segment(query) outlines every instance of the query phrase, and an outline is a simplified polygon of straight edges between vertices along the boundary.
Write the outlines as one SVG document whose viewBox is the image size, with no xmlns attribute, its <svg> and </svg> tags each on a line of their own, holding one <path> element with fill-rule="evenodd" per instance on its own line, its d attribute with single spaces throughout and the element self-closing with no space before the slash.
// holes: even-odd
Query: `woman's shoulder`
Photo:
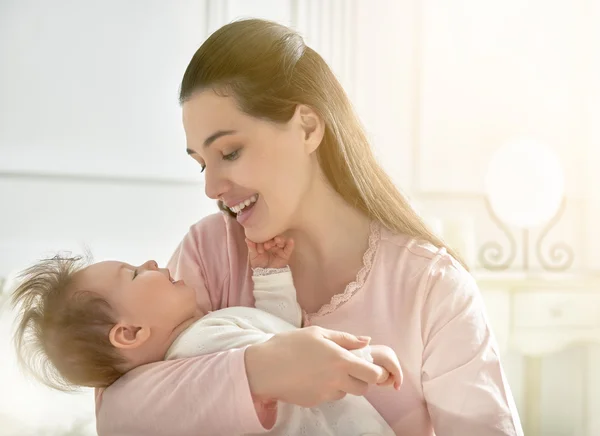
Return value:
<svg viewBox="0 0 600 436">
<path fill-rule="evenodd" d="M 392 259 L 395 257 L 403 263 L 408 262 L 420 265 L 442 260 L 449 261 L 453 259 L 444 248 L 437 247 L 430 242 L 426 240 L 414 237 L 401 233 L 397 233 L 381 226 L 380 245 L 380 249 L 385 257 Z"/>
<path fill-rule="evenodd" d="M 244 232 L 242 226 L 239 225 L 236 220 L 222 212 L 217 212 L 204 217 L 189 227 L 186 237 L 196 241 L 222 246 L 224 242 L 238 245 L 240 241 L 244 243 Z"/>
<path fill-rule="evenodd" d="M 205 216 L 190 226 L 189 231 L 191 233 L 219 232 L 224 232 L 233 227 L 241 227 L 234 219 L 222 212 L 216 212 Z"/>
<path fill-rule="evenodd" d="M 232 218 L 219 211 L 204 217 L 190 226 L 179 246 L 171 262 L 178 259 L 204 266 L 205 273 L 223 269 L 226 271 L 241 258 L 245 256 L 246 251 L 244 232 L 243 228 Z"/>
<path fill-rule="evenodd" d="M 247 248 L 245 243 L 244 230 L 234 219 L 220 212 L 203 217 L 197 222 L 191 225 L 172 257 L 168 266 L 175 278 L 183 279 L 194 287 L 199 292 L 203 287 L 209 291 L 212 308 L 219 308 L 224 306 L 223 301 L 229 299 L 229 288 L 227 284 L 232 278 L 239 279 L 247 263 Z"/>
<path fill-rule="evenodd" d="M 381 238 L 378 251 L 375 274 L 387 282 L 392 281 L 393 285 L 387 289 L 406 302 L 412 303 L 398 306 L 409 307 L 422 312 L 425 321 L 431 322 L 444 311 L 451 313 L 457 313 L 465 307 L 483 307 L 480 291 L 473 276 L 443 247 L 438 247 L 425 240 L 401 234 L 396 234 L 387 230 L 382 230 Z"/>
<path fill-rule="evenodd" d="M 429 287 L 435 282 L 442 281 L 450 285 L 459 282 L 463 283 L 472 279 L 471 275 L 458 260 L 448 253 L 445 247 L 438 247 L 426 240 L 403 234 L 395 233 L 382 227 L 379 251 L 379 257 L 384 262 L 377 262 L 380 267 L 388 272 L 395 271 L 419 280 L 421 286 Z"/>
</svg>

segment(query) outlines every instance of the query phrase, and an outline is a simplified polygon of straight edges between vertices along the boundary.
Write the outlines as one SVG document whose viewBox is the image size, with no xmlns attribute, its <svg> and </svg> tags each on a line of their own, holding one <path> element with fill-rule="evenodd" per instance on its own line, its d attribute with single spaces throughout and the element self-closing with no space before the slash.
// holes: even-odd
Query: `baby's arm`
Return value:
<svg viewBox="0 0 600 436">
<path fill-rule="evenodd" d="M 250 262 L 253 272 L 255 307 L 278 317 L 298 328 L 302 326 L 302 310 L 297 302 L 296 293 L 291 272 L 288 264 L 294 245 L 293 241 L 279 236 L 260 245 L 247 240 Z"/>
<path fill-rule="evenodd" d="M 260 268 L 254 269 L 253 277 L 254 287 L 255 307 L 278 317 L 298 328 L 302 326 L 302 311 L 296 299 L 296 291 L 293 282 L 291 272 L 287 266 L 285 269 L 268 269 Z"/>
<path fill-rule="evenodd" d="M 199 356 L 241 348 L 267 341 L 276 333 L 294 330 L 295 327 L 280 319 L 255 308 L 245 307 L 231 307 L 212 312 L 191 326 L 178 337 L 169 349 L 165 358 L 167 360 Z"/>
</svg>

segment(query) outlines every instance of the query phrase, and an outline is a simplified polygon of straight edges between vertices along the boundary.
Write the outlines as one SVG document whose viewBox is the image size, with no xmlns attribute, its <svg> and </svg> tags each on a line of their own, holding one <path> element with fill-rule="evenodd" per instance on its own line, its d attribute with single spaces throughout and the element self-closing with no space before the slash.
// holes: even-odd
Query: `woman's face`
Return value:
<svg viewBox="0 0 600 436">
<path fill-rule="evenodd" d="M 205 190 L 208 197 L 220 200 L 237 215 L 237 220 L 245 229 L 246 236 L 256 242 L 263 242 L 291 228 L 300 211 L 300 206 L 310 187 L 318 164 L 314 153 L 323 136 L 319 118 L 307 107 L 299 106 L 291 120 L 282 125 L 249 116 L 238 109 L 234 98 L 219 96 L 210 89 L 196 94 L 183 105 L 183 122 L 187 140 L 187 153 L 202 166 L 205 177 Z"/>
</svg>

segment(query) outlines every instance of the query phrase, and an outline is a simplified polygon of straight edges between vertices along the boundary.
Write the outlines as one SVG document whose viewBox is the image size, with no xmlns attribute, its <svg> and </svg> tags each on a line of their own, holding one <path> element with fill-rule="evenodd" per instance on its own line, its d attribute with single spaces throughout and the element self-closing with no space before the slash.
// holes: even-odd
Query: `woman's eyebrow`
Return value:
<svg viewBox="0 0 600 436">
<path fill-rule="evenodd" d="M 237 131 L 233 130 L 219 130 L 208 137 L 204 142 L 204 147 L 208 147 L 215 141 L 221 137 L 229 135 L 232 135 L 237 133 Z M 188 147 L 186 150 L 187 154 L 190 155 L 198 154 L 196 151 Z"/>
<path fill-rule="evenodd" d="M 235 130 L 219 130 L 208 137 L 204 142 L 204 147 L 209 147 L 213 142 L 221 137 L 228 135 L 231 135 L 237 133 Z"/>
</svg>

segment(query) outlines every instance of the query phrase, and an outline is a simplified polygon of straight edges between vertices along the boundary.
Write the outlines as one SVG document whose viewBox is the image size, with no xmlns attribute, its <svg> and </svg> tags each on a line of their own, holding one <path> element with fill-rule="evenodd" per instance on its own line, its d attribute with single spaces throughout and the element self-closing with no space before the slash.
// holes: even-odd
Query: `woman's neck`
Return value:
<svg viewBox="0 0 600 436">
<path fill-rule="evenodd" d="M 325 303 L 335 294 L 343 291 L 346 284 L 353 280 L 361 267 L 363 254 L 367 250 L 370 231 L 370 219 L 361 212 L 348 204 L 325 181 L 321 181 L 307 196 L 297 217 L 297 224 L 286 234 L 295 240 L 295 250 L 290 263 L 298 290 L 299 301 L 305 300 L 305 304 L 312 307 L 303 307 L 309 311 Z"/>
</svg>

